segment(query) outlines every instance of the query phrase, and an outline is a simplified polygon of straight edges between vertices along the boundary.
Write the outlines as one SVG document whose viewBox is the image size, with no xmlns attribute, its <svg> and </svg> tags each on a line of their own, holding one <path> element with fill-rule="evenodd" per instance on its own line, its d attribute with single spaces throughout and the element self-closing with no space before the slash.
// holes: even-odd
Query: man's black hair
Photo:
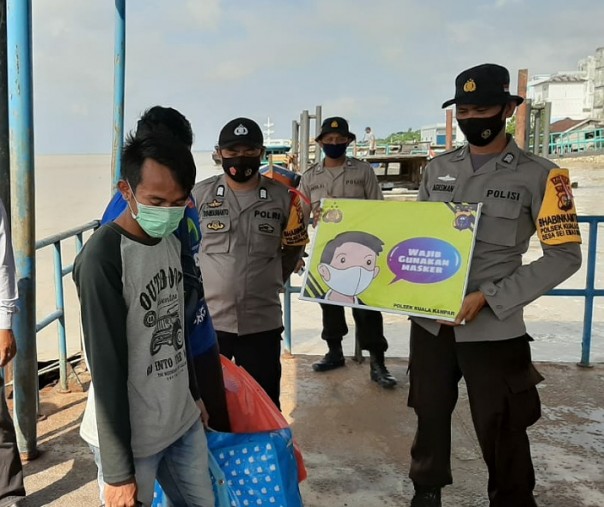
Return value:
<svg viewBox="0 0 604 507">
<path fill-rule="evenodd" d="M 175 109 L 170 107 L 154 106 L 145 111 L 138 121 L 135 136 L 147 135 L 158 130 L 162 130 L 168 132 L 190 148 L 193 143 L 193 134 L 191 125 L 184 115 Z"/>
<path fill-rule="evenodd" d="M 368 247 L 378 255 L 382 252 L 384 243 L 374 235 L 368 233 L 357 231 L 352 231 L 338 234 L 334 239 L 329 241 L 323 250 L 320 260 L 320 264 L 331 264 L 332 261 L 335 254 L 335 250 L 346 243 L 356 243 Z"/>
<path fill-rule="evenodd" d="M 151 159 L 169 168 L 176 182 L 181 186 L 185 193 L 189 194 L 195 184 L 196 174 L 196 167 L 189 147 L 162 128 L 146 135 L 128 136 L 126 140 L 122 154 L 122 179 L 128 181 L 134 192 L 141 180 L 141 170 L 146 159 Z"/>
</svg>

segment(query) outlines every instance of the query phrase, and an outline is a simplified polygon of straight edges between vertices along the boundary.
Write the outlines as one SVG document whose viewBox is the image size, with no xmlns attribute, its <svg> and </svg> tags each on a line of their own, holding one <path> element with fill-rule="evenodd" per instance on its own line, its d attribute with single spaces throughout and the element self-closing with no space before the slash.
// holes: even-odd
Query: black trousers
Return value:
<svg viewBox="0 0 604 507">
<path fill-rule="evenodd" d="M 280 396 L 281 364 L 280 360 L 281 350 L 281 336 L 283 328 L 245 335 L 217 331 L 220 353 L 230 359 L 234 359 L 236 364 L 244 368 L 258 383 L 265 391 L 280 410 Z"/>
<path fill-rule="evenodd" d="M 4 379 L 0 374 L 0 506 L 5 505 L 10 505 L 20 498 L 25 496 L 25 491 L 23 481 L 22 467 L 16 441 L 15 431 L 12 419 L 6 402 L 4 390 Z"/>
<path fill-rule="evenodd" d="M 205 352 L 193 358 L 193 361 L 200 394 L 203 401 L 210 416 L 209 425 L 212 429 L 223 432 L 230 432 L 230 425 L 222 369 L 219 352 L 218 343 Z"/>
<path fill-rule="evenodd" d="M 414 407 L 418 420 L 417 432 L 411 451 L 410 477 L 416 484 L 441 487 L 452 483 L 450 459 L 451 447 L 451 418 L 458 396 L 458 381 L 465 377 L 473 422 L 489 476 L 488 491 L 491 507 L 536 507 L 533 495 L 535 477 L 526 429 L 538 420 L 541 414 L 539 396 L 535 386 L 543 379 L 532 364 L 528 335 L 504 341 L 486 342 L 456 343 L 452 327 L 442 326 L 438 336 L 434 336 L 415 323 L 411 324 L 409 406 Z"/>
<path fill-rule="evenodd" d="M 366 350 L 372 352 L 385 352 L 388 347 L 388 343 L 384 335 L 382 314 L 377 311 L 354 308 L 352 308 L 352 312 L 355 323 L 355 332 L 356 338 L 362 350 Z M 345 308 L 341 306 L 325 304 L 321 304 L 323 327 L 321 338 L 327 341 L 341 341 L 348 332 L 345 316 Z"/>
</svg>

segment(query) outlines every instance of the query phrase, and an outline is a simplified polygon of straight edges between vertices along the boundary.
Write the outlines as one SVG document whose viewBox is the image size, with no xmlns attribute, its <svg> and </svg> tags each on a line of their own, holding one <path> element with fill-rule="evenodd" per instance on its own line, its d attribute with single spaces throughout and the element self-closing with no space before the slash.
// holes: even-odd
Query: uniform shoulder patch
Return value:
<svg viewBox="0 0 604 507">
<path fill-rule="evenodd" d="M 548 245 L 559 245 L 567 243 L 581 243 L 581 238 L 570 178 L 567 169 L 556 168 L 549 171 L 542 203 L 537 219 L 536 227 L 540 241 Z"/>
</svg>

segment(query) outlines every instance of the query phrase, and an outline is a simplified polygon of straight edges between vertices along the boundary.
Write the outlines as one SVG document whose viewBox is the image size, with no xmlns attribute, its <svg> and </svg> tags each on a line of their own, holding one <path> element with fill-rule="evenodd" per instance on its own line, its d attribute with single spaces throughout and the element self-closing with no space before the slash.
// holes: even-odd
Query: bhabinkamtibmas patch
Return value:
<svg viewBox="0 0 604 507">
<path fill-rule="evenodd" d="M 299 196 L 293 194 L 291 201 L 290 213 L 287 225 L 282 236 L 282 244 L 285 246 L 301 246 L 305 245 L 309 242 L 307 230 L 305 225 L 302 204 Z"/>
<path fill-rule="evenodd" d="M 568 169 L 553 168 L 549 173 L 544 197 L 537 221 L 537 228 L 538 236 L 541 242 L 550 245 L 556 245 L 574 242 L 581 243 L 581 237 L 571 187 Z"/>
</svg>

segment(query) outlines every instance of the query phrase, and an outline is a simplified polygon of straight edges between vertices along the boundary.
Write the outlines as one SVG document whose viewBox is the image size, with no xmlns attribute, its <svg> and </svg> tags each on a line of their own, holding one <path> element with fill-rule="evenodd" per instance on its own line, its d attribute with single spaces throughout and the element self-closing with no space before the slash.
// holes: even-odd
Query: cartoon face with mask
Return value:
<svg viewBox="0 0 604 507">
<path fill-rule="evenodd" d="M 326 294 L 324 299 L 343 303 L 362 304 L 357 297 L 369 287 L 374 278 L 378 276 L 380 270 L 377 264 L 377 258 L 383 247 L 383 242 L 375 236 L 369 233 L 353 231 L 342 233 L 328 243 L 322 253 L 318 270 L 321 277 L 330 290 Z"/>
</svg>

